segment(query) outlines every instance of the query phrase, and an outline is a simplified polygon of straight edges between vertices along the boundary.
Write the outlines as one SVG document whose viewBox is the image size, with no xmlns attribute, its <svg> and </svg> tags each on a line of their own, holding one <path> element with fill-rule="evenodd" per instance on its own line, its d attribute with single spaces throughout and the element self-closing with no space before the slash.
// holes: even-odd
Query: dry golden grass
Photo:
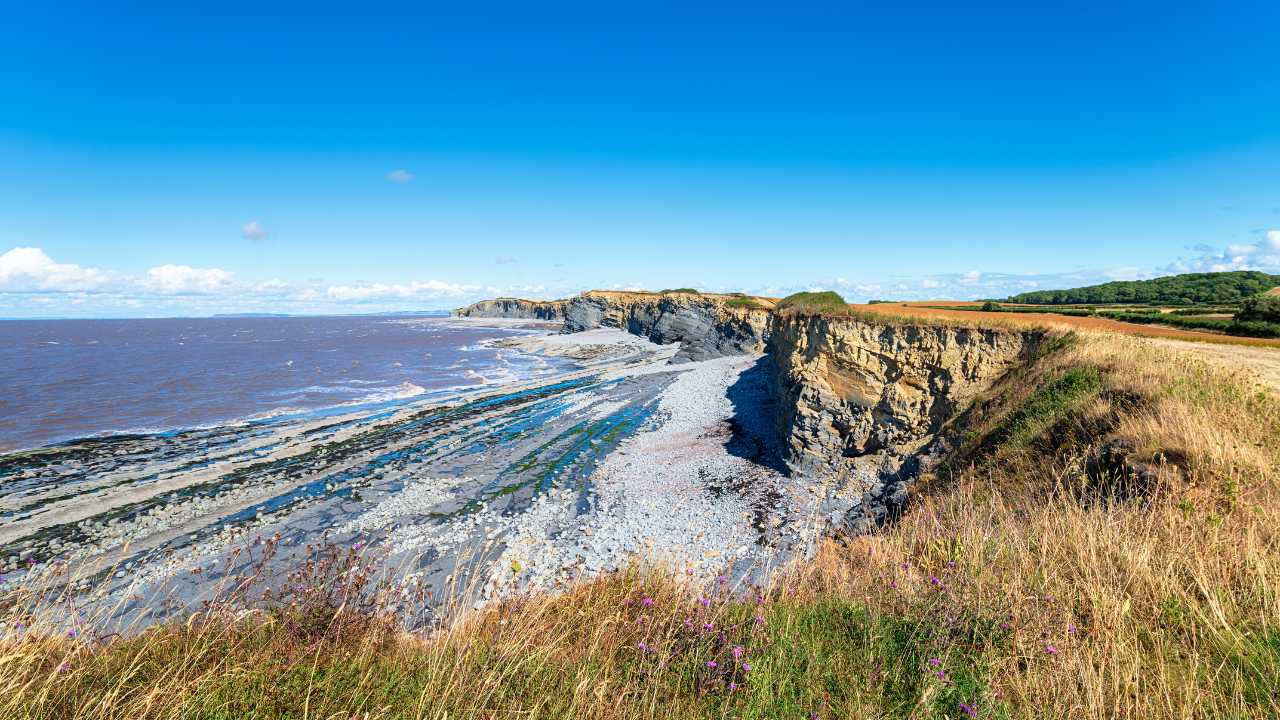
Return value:
<svg viewBox="0 0 1280 720">
<path fill-rule="evenodd" d="M 1265 338 L 1243 337 L 1163 326 L 1131 323 L 1097 316 L 1079 317 L 1050 313 L 1025 313 L 989 312 L 977 310 L 951 310 L 941 307 L 932 307 L 940 304 L 973 307 L 981 304 L 969 301 L 927 301 L 906 303 L 881 303 L 850 306 L 854 313 L 863 317 L 888 316 L 899 322 L 918 321 L 940 324 L 955 324 L 972 327 L 1049 328 L 1087 332 L 1103 331 L 1148 338 L 1160 338 L 1217 344 L 1280 348 L 1280 340 Z"/>
<path fill-rule="evenodd" d="M 948 469 L 920 483 L 918 496 L 898 522 L 875 535 L 829 542 L 758 596 L 743 588 L 719 588 L 704 596 L 678 572 L 639 567 L 577 586 L 558 596 L 535 595 L 459 616 L 429 634 L 403 635 L 378 614 L 320 614 L 325 623 L 300 624 L 294 611 L 264 610 L 233 616 L 231 608 L 125 639 L 68 638 L 60 625 L 42 625 L 9 598 L 0 650 L 0 718 L 475 718 L 858 717 L 1110 718 L 1273 718 L 1280 713 L 1280 402 L 1266 386 L 1195 353 L 1101 332 L 1055 340 L 1052 351 L 1001 381 L 951 424 L 959 446 Z M 1095 467 L 1100 445 L 1124 439 L 1130 460 L 1151 471 L 1147 483 L 1102 482 Z M 37 629 L 14 632 L 19 617 Z"/>
</svg>

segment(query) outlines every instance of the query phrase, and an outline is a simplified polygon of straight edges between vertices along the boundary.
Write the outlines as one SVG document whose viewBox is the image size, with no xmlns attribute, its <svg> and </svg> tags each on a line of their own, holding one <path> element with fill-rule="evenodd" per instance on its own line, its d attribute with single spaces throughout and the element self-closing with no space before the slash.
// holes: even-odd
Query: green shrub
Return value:
<svg viewBox="0 0 1280 720">
<path fill-rule="evenodd" d="M 700 294 L 699 290 L 692 288 L 675 288 L 673 289 L 665 289 L 661 291 L 661 294 Z"/>
<path fill-rule="evenodd" d="M 1246 299 L 1242 304 L 1240 311 L 1235 316 L 1236 321 L 1257 321 L 1273 323 L 1280 323 L 1280 295 L 1261 295 Z"/>
<path fill-rule="evenodd" d="M 1280 323 L 1262 321 L 1190 316 L 1183 316 L 1168 314 L 1155 314 L 1118 311 L 1099 312 L 1100 316 L 1121 321 L 1144 324 L 1159 324 L 1188 329 L 1214 331 L 1236 336 L 1266 338 L 1280 338 Z"/>
<path fill-rule="evenodd" d="M 1001 305 L 995 302 L 991 301 L 987 301 L 982 304 L 981 309 L 982 311 L 991 312 L 998 312 L 1003 309 Z"/>
<path fill-rule="evenodd" d="M 845 315 L 850 314 L 848 304 L 841 295 L 833 291 L 801 292 L 788 296 L 779 302 L 777 307 L 779 311 L 812 314 L 837 315 Z"/>
</svg>

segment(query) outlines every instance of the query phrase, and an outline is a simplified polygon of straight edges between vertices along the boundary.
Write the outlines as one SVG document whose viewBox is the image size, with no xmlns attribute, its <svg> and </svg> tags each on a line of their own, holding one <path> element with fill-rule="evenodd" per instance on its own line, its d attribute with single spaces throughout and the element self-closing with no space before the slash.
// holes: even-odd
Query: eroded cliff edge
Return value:
<svg viewBox="0 0 1280 720">
<path fill-rule="evenodd" d="M 564 331 L 575 332 L 601 327 L 618 328 L 660 344 L 681 343 L 678 358 L 697 360 L 728 355 L 763 352 L 768 337 L 772 299 L 733 295 L 718 295 L 690 292 L 655 293 L 591 291 L 566 301 Z"/>
<path fill-rule="evenodd" d="M 451 313 L 456 317 L 527 319 L 554 322 L 563 322 L 565 318 L 565 310 L 568 300 L 529 300 L 517 298 L 504 297 L 478 302 L 463 308 L 456 309 Z"/>
<path fill-rule="evenodd" d="M 1045 338 L 1045 331 L 1036 329 L 979 328 L 873 318 L 778 314 L 772 318 L 767 350 L 769 371 L 777 402 L 777 426 L 786 463 L 796 473 L 824 480 L 837 496 L 830 504 L 828 519 L 837 529 L 863 532 L 901 508 L 912 480 L 936 463 L 946 450 L 941 433 L 944 423 L 1010 370 L 1030 360 Z"/>
<path fill-rule="evenodd" d="M 940 463 L 948 450 L 945 423 L 1007 373 L 1030 360 L 1045 341 L 1047 330 L 1031 328 L 977 327 L 879 315 L 805 313 L 775 310 L 776 302 L 768 298 L 675 291 L 661 293 L 590 291 L 568 300 L 550 303 L 490 301 L 469 316 L 540 317 L 537 305 L 554 305 L 562 314 L 565 333 L 604 327 L 620 329 L 662 344 L 680 342 L 679 359 L 698 360 L 725 355 L 765 353 L 761 369 L 768 375 L 782 460 L 792 473 L 828 493 L 822 509 L 831 530 L 865 533 L 901 509 L 914 480 Z"/>
</svg>

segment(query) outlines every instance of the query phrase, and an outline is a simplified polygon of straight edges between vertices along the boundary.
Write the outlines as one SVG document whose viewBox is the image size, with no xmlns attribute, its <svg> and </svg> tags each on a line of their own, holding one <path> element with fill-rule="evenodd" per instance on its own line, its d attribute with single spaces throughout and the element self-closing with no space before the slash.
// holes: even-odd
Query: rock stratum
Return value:
<svg viewBox="0 0 1280 720">
<path fill-rule="evenodd" d="M 603 327 L 621 329 L 660 344 L 681 343 L 677 357 L 689 360 L 701 360 L 719 356 L 749 354 L 763 351 L 767 340 L 772 299 L 741 296 L 678 292 L 653 293 L 592 291 L 569 300 L 565 310 L 565 332 L 576 332 Z"/>
<path fill-rule="evenodd" d="M 565 311 L 568 301 L 564 300 L 543 301 L 514 298 L 496 298 L 475 303 L 464 308 L 455 309 L 452 313 L 455 317 L 484 318 L 502 318 L 540 320 L 552 322 L 563 322 L 565 318 Z"/>
<path fill-rule="evenodd" d="M 905 450 L 936 434 L 946 420 L 992 382 L 1029 357 L 1045 334 L 1037 330 L 985 329 L 936 325 L 890 323 L 851 318 L 795 315 L 774 318 L 768 351 L 779 410 L 778 425 L 791 467 L 812 473 L 842 470 L 848 459 L 884 451 Z"/>
<path fill-rule="evenodd" d="M 773 322 L 767 354 L 777 409 L 777 429 L 787 465 L 794 472 L 823 480 L 835 494 L 826 515 L 833 530 L 864 533 L 902 511 L 914 480 L 944 460 L 948 439 L 943 432 L 946 422 L 1007 373 L 1031 359 L 1047 335 L 1044 330 L 964 327 L 888 321 L 882 318 L 860 318 L 805 315 L 777 315 Z"/>
</svg>

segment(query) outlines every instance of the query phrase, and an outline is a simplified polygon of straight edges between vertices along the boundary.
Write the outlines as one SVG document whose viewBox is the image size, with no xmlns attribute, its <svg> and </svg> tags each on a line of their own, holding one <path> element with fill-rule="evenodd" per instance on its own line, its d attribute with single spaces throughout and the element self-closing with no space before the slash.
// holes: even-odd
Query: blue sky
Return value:
<svg viewBox="0 0 1280 720">
<path fill-rule="evenodd" d="M 445 308 L 490 295 L 562 296 L 593 287 L 693 287 L 778 294 L 817 287 L 840 289 L 849 299 L 1002 296 L 1011 292 L 1191 270 L 1255 268 L 1280 271 L 1280 4 L 1270 2 L 1078 4 L 1052 10 L 1025 3 L 918 3 L 898 12 L 881 3 L 652 4 L 539 4 L 472 7 L 363 3 L 356 6 L 127 3 L 8 8 L 0 28 L 0 316 L 204 314 L 237 311 L 336 312 Z"/>
</svg>

